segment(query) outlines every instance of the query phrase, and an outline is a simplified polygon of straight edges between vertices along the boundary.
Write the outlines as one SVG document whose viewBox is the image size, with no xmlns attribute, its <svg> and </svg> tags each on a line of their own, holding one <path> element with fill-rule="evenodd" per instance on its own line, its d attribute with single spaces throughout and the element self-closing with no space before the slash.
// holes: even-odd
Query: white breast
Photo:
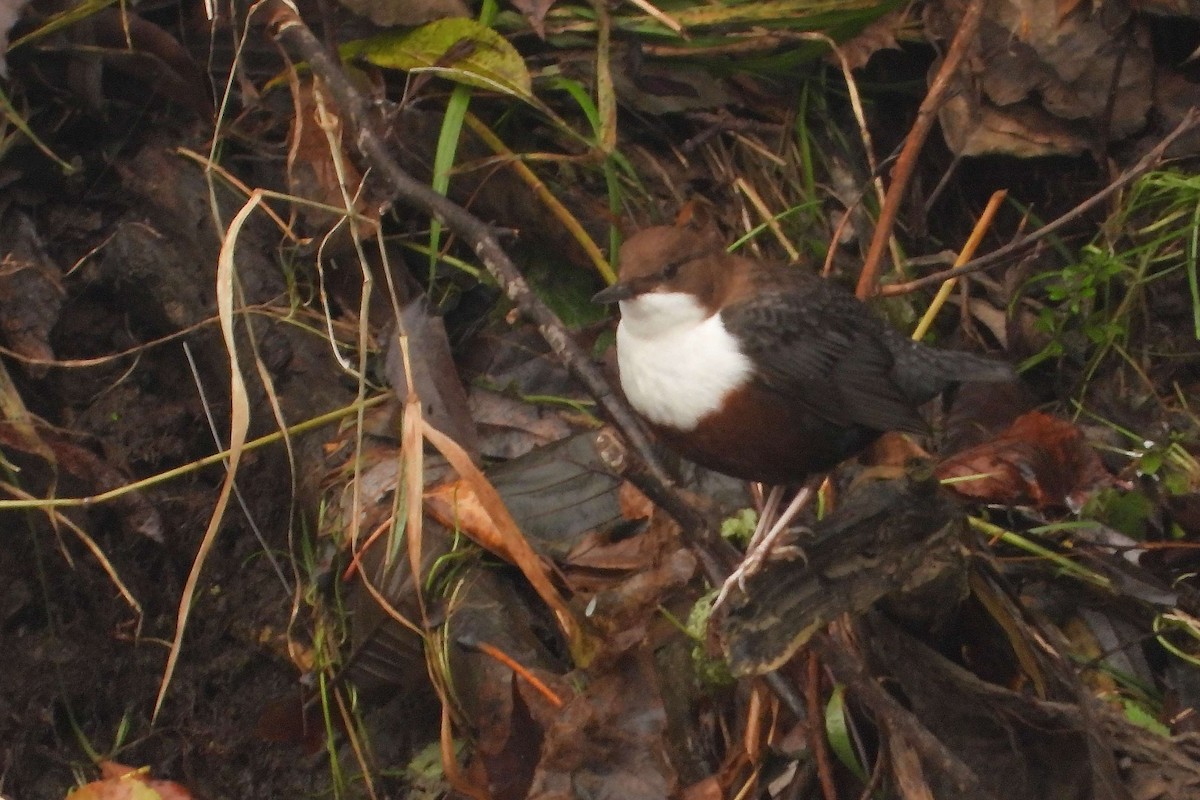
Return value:
<svg viewBox="0 0 1200 800">
<path fill-rule="evenodd" d="M 649 293 L 620 303 L 622 318 L 617 330 L 617 351 L 623 391 L 635 409 L 652 422 L 686 431 L 694 428 L 704 416 L 718 409 L 729 392 L 742 384 L 752 371 L 752 364 L 739 348 L 736 340 L 726 329 L 719 315 L 710 315 L 691 295 L 683 293 Z"/>
</svg>

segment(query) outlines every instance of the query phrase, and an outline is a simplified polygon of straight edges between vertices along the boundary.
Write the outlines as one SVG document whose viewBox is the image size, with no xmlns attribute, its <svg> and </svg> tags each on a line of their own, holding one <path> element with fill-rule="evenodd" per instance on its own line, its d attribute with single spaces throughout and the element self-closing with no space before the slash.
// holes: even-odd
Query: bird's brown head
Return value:
<svg viewBox="0 0 1200 800">
<path fill-rule="evenodd" d="M 649 293 L 683 292 L 692 294 L 704 305 L 715 309 L 724 271 L 727 267 L 724 243 L 715 225 L 690 220 L 670 226 L 657 226 L 645 229 L 630 237 L 621 247 L 619 253 L 619 281 L 596 295 L 593 300 L 603 303 L 630 300 Z"/>
</svg>

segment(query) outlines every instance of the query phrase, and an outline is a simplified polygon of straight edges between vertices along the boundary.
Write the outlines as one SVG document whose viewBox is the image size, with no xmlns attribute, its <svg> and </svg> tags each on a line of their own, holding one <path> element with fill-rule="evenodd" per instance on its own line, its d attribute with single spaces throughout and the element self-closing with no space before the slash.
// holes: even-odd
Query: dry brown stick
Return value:
<svg viewBox="0 0 1200 800">
<path fill-rule="evenodd" d="M 1180 123 L 1138 162 L 1101 190 L 1050 223 L 1027 235 L 959 267 L 931 274 L 911 281 L 886 286 L 879 292 L 883 297 L 908 293 L 923 287 L 990 268 L 1006 261 L 1060 230 L 1068 224 L 1078 219 L 1156 166 L 1163 158 L 1166 150 L 1181 136 L 1200 125 L 1200 111 L 1194 108 L 1186 113 Z"/>
<path fill-rule="evenodd" d="M 940 68 L 918 110 L 917 115 L 892 172 L 892 178 L 856 289 L 857 297 L 865 299 L 875 294 L 884 254 L 903 200 L 915 168 L 917 159 L 932 128 L 941 104 L 975 34 L 982 14 L 983 0 L 971 0 L 964 13 L 957 31 Z"/>
<path fill-rule="evenodd" d="M 382 175 L 394 190 L 398 201 L 432 215 L 472 247 L 478 258 L 525 317 L 535 322 L 541 335 L 609 415 L 647 469 L 636 477 L 648 484 L 640 487 L 680 523 L 691 543 L 709 549 L 721 542 L 714 529 L 675 490 L 674 482 L 656 458 L 639 420 L 593 365 L 590 356 L 575 342 L 561 320 L 534 294 L 525 279 L 500 246 L 490 227 L 477 217 L 409 175 L 395 159 L 373 123 L 369 104 L 351 83 L 341 68 L 290 5 L 280 0 L 267 0 L 259 7 L 268 14 L 271 34 L 291 52 L 308 64 L 333 95 L 359 152 L 375 171 Z M 719 584 L 724 576 L 709 575 L 709 579 Z M 704 559 L 705 564 L 713 564 L 715 559 Z"/>
<path fill-rule="evenodd" d="M 815 651 L 837 680 L 845 684 L 861 702 L 889 726 L 905 735 L 932 769 L 953 782 L 960 793 L 973 797 L 991 797 L 975 773 L 928 730 L 912 712 L 905 708 L 868 673 L 863 663 L 852 655 L 845 644 L 824 634 L 813 638 L 809 646 Z"/>
</svg>

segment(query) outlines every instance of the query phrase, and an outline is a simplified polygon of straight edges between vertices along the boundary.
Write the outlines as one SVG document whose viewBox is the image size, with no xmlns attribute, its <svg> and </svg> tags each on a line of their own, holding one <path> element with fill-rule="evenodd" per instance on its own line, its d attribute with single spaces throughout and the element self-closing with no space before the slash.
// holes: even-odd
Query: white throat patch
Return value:
<svg viewBox="0 0 1200 800">
<path fill-rule="evenodd" d="M 703 417 L 718 409 L 729 392 L 741 385 L 752 372 L 752 362 L 741 352 L 736 340 L 726 329 L 719 314 L 707 315 L 707 310 L 688 293 L 648 293 L 620 303 L 622 318 L 617 330 L 617 351 L 622 387 L 629 401 L 638 412 L 654 423 L 686 431 L 694 429 Z"/>
</svg>

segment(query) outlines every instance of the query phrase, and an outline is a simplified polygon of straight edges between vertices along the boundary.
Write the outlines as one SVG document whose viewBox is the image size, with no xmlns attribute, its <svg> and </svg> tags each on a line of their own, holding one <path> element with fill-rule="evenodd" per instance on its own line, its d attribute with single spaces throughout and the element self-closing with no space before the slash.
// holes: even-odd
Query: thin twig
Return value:
<svg viewBox="0 0 1200 800">
<path fill-rule="evenodd" d="M 975 41 L 975 33 L 982 15 L 983 0 L 972 0 L 964 12 L 961 22 L 936 76 L 918 110 L 915 122 L 906 139 L 900 155 L 892 172 L 892 178 L 856 289 L 857 296 L 864 299 L 876 294 L 884 251 L 888 244 L 893 227 L 916 166 L 918 156 L 933 126 L 938 111 L 968 48 Z"/>
<path fill-rule="evenodd" d="M 1200 111 L 1194 108 L 1187 112 L 1179 124 L 1156 146 L 1133 166 L 1104 188 L 1061 216 L 1034 232 L 994 251 L 959 267 L 931 274 L 915 280 L 883 287 L 880 292 L 883 297 L 908 293 L 923 287 L 987 269 L 1009 260 L 1078 219 L 1156 166 L 1162 160 L 1167 149 L 1180 137 L 1200 125 Z"/>
<path fill-rule="evenodd" d="M 486 642 L 474 642 L 469 644 L 460 638 L 458 642 L 475 649 L 511 669 L 515 675 L 523 680 L 546 699 L 554 708 L 559 709 L 563 707 L 565 702 L 559 695 L 544 682 L 511 656 L 498 647 Z"/>
</svg>

